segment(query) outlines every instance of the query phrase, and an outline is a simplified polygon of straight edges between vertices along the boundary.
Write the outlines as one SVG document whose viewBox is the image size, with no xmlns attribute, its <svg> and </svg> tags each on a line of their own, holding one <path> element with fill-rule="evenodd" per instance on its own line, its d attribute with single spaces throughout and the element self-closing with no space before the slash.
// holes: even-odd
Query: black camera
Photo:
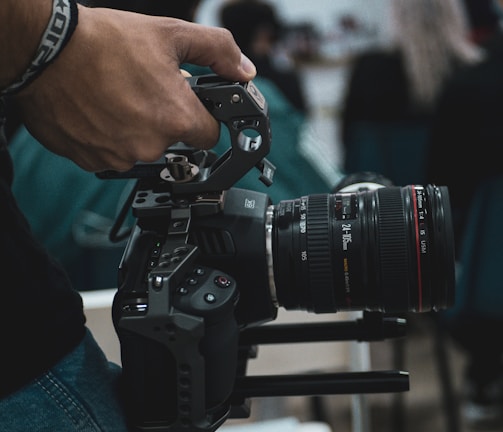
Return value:
<svg viewBox="0 0 503 432">
<path fill-rule="evenodd" d="M 454 245 L 447 187 L 431 185 L 395 186 L 353 174 L 332 193 L 305 196 L 273 204 L 266 194 L 232 187 L 245 174 L 256 166 L 264 183 L 272 184 L 275 166 L 266 159 L 271 142 L 267 102 L 253 83 L 228 82 L 214 74 L 188 78 L 191 86 L 210 112 L 229 129 L 232 146 L 221 156 L 177 143 L 159 163 L 139 164 L 127 173 L 101 172 L 100 178 L 137 177 L 137 186 L 125 210 L 131 206 L 136 220 L 120 265 L 118 290 L 113 303 L 113 322 L 120 340 L 127 410 L 134 431 L 215 431 L 230 417 L 248 416 L 247 399 L 257 396 L 391 392 L 408 390 L 408 375 L 400 371 L 382 371 L 259 377 L 246 376 L 246 361 L 256 355 L 256 345 L 270 343 L 351 340 L 375 340 L 404 336 L 404 320 L 389 315 L 407 312 L 423 312 L 447 308 L 454 303 Z M 279 307 L 322 313 L 353 310 L 364 311 L 363 319 L 352 322 L 302 323 L 291 325 L 262 325 L 275 320 Z M 120 219 L 111 235 L 119 238 Z"/>
</svg>

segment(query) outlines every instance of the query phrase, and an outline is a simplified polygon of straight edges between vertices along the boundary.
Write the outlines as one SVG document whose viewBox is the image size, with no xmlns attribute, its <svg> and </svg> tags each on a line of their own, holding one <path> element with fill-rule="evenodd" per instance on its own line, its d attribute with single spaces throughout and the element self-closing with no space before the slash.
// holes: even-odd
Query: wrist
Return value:
<svg viewBox="0 0 503 432">
<path fill-rule="evenodd" d="M 18 70 L 15 78 L 9 82 L 8 86 L 1 91 L 0 96 L 11 95 L 20 91 L 30 84 L 59 54 L 63 49 L 71 37 L 78 21 L 78 9 L 76 0 L 50 0 L 52 8 L 46 27 L 42 30 L 42 35 L 36 48 L 33 57 L 29 60 L 29 64 L 22 71 L 20 75 Z M 20 25 L 17 21 L 14 25 Z M 5 37 L 9 38 L 9 34 Z"/>
<path fill-rule="evenodd" d="M 35 54 L 40 39 L 48 22 L 52 7 L 52 0 L 3 0 L 4 2 L 0 10 L 0 57 L 5 60 L 0 63 L 0 89 L 5 88 L 26 70 Z"/>
</svg>

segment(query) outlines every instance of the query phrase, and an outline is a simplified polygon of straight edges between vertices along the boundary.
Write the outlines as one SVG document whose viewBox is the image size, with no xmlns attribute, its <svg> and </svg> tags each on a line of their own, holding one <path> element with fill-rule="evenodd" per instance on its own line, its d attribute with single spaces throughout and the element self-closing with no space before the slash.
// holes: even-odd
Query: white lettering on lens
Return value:
<svg viewBox="0 0 503 432">
<path fill-rule="evenodd" d="M 304 220 L 302 221 L 300 221 L 299 224 L 300 232 L 301 234 L 305 234 L 306 232 L 306 221 Z"/>
<path fill-rule="evenodd" d="M 346 251 L 348 250 L 348 244 L 352 242 L 352 235 L 351 231 L 352 225 L 350 224 L 342 224 L 342 238 L 343 250 Z"/>
<path fill-rule="evenodd" d="M 300 209 L 301 211 L 305 211 L 307 208 L 307 203 L 305 197 L 303 197 L 302 199 L 301 197 L 300 204 Z"/>
<path fill-rule="evenodd" d="M 423 191 L 421 190 L 417 190 L 417 195 L 416 193 L 417 201 L 418 208 L 420 208 L 422 209 L 424 204 L 423 201 Z"/>
</svg>

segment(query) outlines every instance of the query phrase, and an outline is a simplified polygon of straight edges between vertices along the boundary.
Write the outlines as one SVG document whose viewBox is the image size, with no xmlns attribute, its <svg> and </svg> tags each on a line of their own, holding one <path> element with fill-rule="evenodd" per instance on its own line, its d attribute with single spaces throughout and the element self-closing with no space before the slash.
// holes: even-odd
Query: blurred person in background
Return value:
<svg viewBox="0 0 503 432">
<path fill-rule="evenodd" d="M 241 49 L 256 65 L 258 75 L 269 79 L 281 90 L 294 107 L 302 113 L 306 114 L 307 106 L 300 78 L 291 61 L 284 54 L 278 51 L 278 44 L 281 39 L 284 26 L 279 17 L 275 8 L 270 4 L 260 0 L 229 0 L 222 5 L 219 15 L 221 25 L 230 30 Z"/>
<path fill-rule="evenodd" d="M 443 314 L 447 328 L 454 341 L 466 356 L 465 370 L 463 379 L 462 412 L 468 422 L 476 427 L 485 426 L 503 428 L 503 373 L 501 333 L 503 329 L 503 279 L 501 273 L 503 262 L 503 227 L 501 217 L 503 210 L 503 166 L 500 155 L 503 142 L 503 33 L 500 28 L 497 33 L 484 33 L 483 45 L 487 54 L 483 61 L 456 74 L 449 82 L 440 98 L 432 131 L 430 151 L 428 158 L 428 181 L 447 185 L 450 193 L 456 241 L 456 254 L 459 265 L 457 274 L 456 303 L 454 307 Z M 486 6 L 485 15 L 494 14 L 490 21 L 503 19 L 503 1 L 491 0 Z"/>
<path fill-rule="evenodd" d="M 301 149 L 302 133 L 306 125 L 307 111 L 300 78 L 296 71 L 290 67 L 286 69 L 278 67 L 276 45 L 280 37 L 283 26 L 274 8 L 269 4 L 260 0 L 230 0 L 223 3 L 219 10 L 220 24 L 231 31 L 238 45 L 257 67 L 257 75 L 253 81 L 267 101 L 272 135 L 271 151 L 266 158 L 277 167 L 271 187 L 267 187 L 259 181 L 257 172 L 252 170 L 236 183 L 237 187 L 254 190 L 265 193 L 276 203 L 281 200 L 297 198 L 301 196 L 317 193 L 329 193 L 332 185 L 304 155 Z M 230 146 L 227 130 L 223 130 L 220 141 L 215 148 L 217 152 L 222 152 Z"/>
<path fill-rule="evenodd" d="M 397 185 L 425 182 L 426 164 L 426 154 L 431 124 L 438 96 L 445 83 L 457 69 L 478 62 L 482 56 L 478 47 L 469 40 L 469 29 L 463 6 L 458 0 L 390 0 L 390 42 L 387 46 L 372 49 L 357 56 L 353 62 L 343 103 L 341 137 L 344 153 L 344 170 L 348 173 L 363 171 L 373 171 L 384 175 Z"/>
<path fill-rule="evenodd" d="M 462 77 L 485 64 L 488 55 L 481 46 L 482 36 L 482 20 L 469 15 L 462 0 L 390 0 L 391 37 L 389 46 L 364 53 L 356 58 L 352 69 L 346 94 L 342 122 L 342 141 L 345 153 L 344 168 L 349 172 L 369 170 L 379 172 L 398 185 L 435 183 L 448 186 L 454 211 L 456 260 L 461 260 L 459 252 L 463 230 L 459 219 L 466 214 L 469 203 L 467 197 L 474 185 L 465 188 L 469 176 L 469 163 L 485 154 L 478 151 L 479 141 L 465 130 L 472 130 L 478 105 L 473 105 L 475 98 L 481 102 L 486 96 L 472 94 L 463 86 L 450 87 Z M 458 331 L 449 325 L 455 320 L 443 320 L 451 313 L 435 315 L 443 329 L 456 338 L 464 332 L 475 337 L 463 345 L 475 355 L 475 347 L 483 347 L 476 361 L 467 367 L 467 374 L 470 378 L 466 398 L 471 401 L 488 401 L 487 406 L 500 399 L 500 394 L 491 399 L 484 395 L 486 387 L 472 384 L 476 378 L 482 384 L 498 376 L 494 352 L 499 350 L 499 344 L 488 342 L 482 330 L 484 321 L 464 317 L 459 321 L 466 325 Z M 482 114 L 485 122 L 503 114 L 503 110 L 487 106 Z M 456 290 L 456 310 L 460 301 L 458 279 Z M 478 24 L 477 40 L 470 24 Z M 464 116 L 455 114 L 462 106 L 466 111 Z M 490 81 L 502 80 L 502 71 Z M 448 93 L 450 102 L 445 101 L 446 88 L 452 88 Z M 500 164 L 494 156 L 489 164 Z M 485 364 L 479 360 L 485 356 L 487 360 Z M 482 171 L 487 164 L 478 164 Z M 492 92 L 488 81 L 487 92 Z M 450 176 L 454 169 L 457 177 Z M 459 164 L 460 157 L 466 164 Z M 461 105 L 456 108 L 448 105 Z"/>
<path fill-rule="evenodd" d="M 494 2 L 493 0 L 463 0 L 469 20 L 470 32 L 470 38 L 476 43 L 482 46 L 498 34 L 500 25 L 498 15 L 495 9 Z"/>
</svg>

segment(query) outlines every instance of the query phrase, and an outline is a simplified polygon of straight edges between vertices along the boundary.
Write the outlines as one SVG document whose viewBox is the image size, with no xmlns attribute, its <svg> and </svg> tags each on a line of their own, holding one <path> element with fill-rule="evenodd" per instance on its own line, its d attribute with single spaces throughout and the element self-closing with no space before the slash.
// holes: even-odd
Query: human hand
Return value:
<svg viewBox="0 0 503 432">
<path fill-rule="evenodd" d="M 156 17 L 108 9 L 79 7 L 79 23 L 69 43 L 54 62 L 49 65 L 41 75 L 15 97 L 22 112 L 25 124 L 31 134 L 50 150 L 72 160 L 84 169 L 95 172 L 110 169 L 122 171 L 129 169 L 138 161 L 151 162 L 159 159 L 169 146 L 180 141 L 198 148 L 211 148 L 219 138 L 219 124 L 209 113 L 191 89 L 179 68 L 182 62 L 211 67 L 214 72 L 223 77 L 235 81 L 250 81 L 256 74 L 254 66 L 242 54 L 228 31 L 164 17 Z"/>
</svg>

